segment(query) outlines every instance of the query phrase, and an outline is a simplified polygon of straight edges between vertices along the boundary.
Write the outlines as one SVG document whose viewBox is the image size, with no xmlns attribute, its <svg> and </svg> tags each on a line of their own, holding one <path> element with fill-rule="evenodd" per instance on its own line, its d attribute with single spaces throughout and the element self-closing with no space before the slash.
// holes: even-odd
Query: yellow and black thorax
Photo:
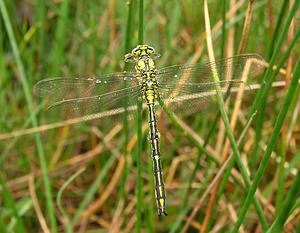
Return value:
<svg viewBox="0 0 300 233">
<path fill-rule="evenodd" d="M 154 48 L 150 46 L 146 45 L 139 45 L 130 53 L 125 56 L 125 62 L 135 62 L 135 71 L 140 74 L 137 78 L 142 86 L 143 99 L 146 100 L 147 104 L 153 104 L 158 95 L 157 91 L 158 87 L 158 76 L 156 67 L 154 61 L 155 58 L 159 57 L 159 54 L 155 52 Z"/>
</svg>

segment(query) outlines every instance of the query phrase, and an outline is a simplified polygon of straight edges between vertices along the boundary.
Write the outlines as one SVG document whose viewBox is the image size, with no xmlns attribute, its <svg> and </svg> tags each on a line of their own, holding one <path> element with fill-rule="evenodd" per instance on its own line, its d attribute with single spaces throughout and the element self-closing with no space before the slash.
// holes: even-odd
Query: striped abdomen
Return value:
<svg viewBox="0 0 300 233">
<path fill-rule="evenodd" d="M 163 181 L 163 174 L 161 166 L 160 150 L 159 143 L 159 134 L 157 128 L 157 123 L 155 109 L 154 104 L 148 104 L 149 112 L 149 124 L 150 132 L 149 139 L 151 143 L 152 151 L 152 155 L 154 174 L 155 188 L 155 192 L 158 209 L 158 213 L 160 216 L 163 212 L 163 214 L 167 215 L 166 210 L 166 204 L 165 202 L 166 198 L 165 189 Z"/>
</svg>

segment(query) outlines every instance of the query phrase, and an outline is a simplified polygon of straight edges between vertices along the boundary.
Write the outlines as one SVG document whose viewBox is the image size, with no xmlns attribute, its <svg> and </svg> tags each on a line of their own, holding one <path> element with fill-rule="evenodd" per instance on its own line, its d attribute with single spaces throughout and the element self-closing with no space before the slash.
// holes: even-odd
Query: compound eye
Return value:
<svg viewBox="0 0 300 233">
<path fill-rule="evenodd" d="M 152 55 L 155 53 L 153 47 L 152 49 L 151 47 L 147 49 L 147 54 Z"/>
<path fill-rule="evenodd" d="M 132 50 L 132 54 L 136 55 L 135 54 L 137 53 L 138 49 L 139 48 L 135 48 Z"/>
<path fill-rule="evenodd" d="M 134 56 L 138 57 L 140 54 L 140 50 L 138 50 L 134 52 Z"/>
</svg>

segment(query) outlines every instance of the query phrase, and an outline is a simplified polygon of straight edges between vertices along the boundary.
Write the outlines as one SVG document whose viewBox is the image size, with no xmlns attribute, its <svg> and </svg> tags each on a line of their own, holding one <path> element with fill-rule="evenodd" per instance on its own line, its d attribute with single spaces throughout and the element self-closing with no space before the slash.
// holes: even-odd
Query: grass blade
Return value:
<svg viewBox="0 0 300 233">
<path fill-rule="evenodd" d="M 275 75 L 271 75 L 273 67 L 281 49 L 285 41 L 285 39 L 287 35 L 289 26 L 296 12 L 299 5 L 299 0 L 295 0 L 295 1 L 291 10 L 285 22 L 283 30 L 280 36 L 279 37 L 278 42 L 275 48 L 270 61 L 269 64 L 269 68 L 267 69 L 263 78 L 262 87 L 257 94 L 252 107 L 251 112 L 251 113 L 258 110 L 258 120 L 256 130 L 256 138 L 254 148 L 251 157 L 258 158 L 259 146 L 262 130 L 262 126 L 264 119 L 264 113 L 266 98 L 267 94 L 270 89 L 271 85 L 275 78 Z M 283 61 L 283 58 L 280 60 Z M 293 40 L 295 41 L 295 37 Z"/>
<path fill-rule="evenodd" d="M 86 207 L 91 201 L 96 192 L 99 190 L 99 184 L 101 183 L 116 159 L 118 159 L 114 156 L 111 156 L 106 162 L 106 163 L 97 177 L 93 183 L 90 188 L 85 195 L 78 208 L 71 222 L 73 228 L 76 223 L 77 223 L 80 218 L 83 211 Z"/>
<path fill-rule="evenodd" d="M 120 186 L 121 188 L 120 193 L 120 197 L 122 200 L 126 200 L 126 183 L 128 175 L 128 174 L 130 170 L 128 162 L 129 157 L 128 159 L 129 154 L 127 148 L 129 141 L 128 135 L 129 131 L 128 126 L 128 110 L 127 112 L 128 101 L 127 97 L 125 97 L 124 102 L 124 109 L 125 109 L 123 121 L 124 129 L 123 128 L 124 136 L 124 147 L 123 151 L 125 159 L 124 170 L 124 174 L 122 177 Z M 133 16 L 134 2 L 133 0 L 129 0 L 127 3 L 128 8 L 127 19 L 126 27 L 125 36 L 124 55 L 125 54 L 130 50 L 131 46 L 131 40 L 133 21 Z M 130 67 L 129 63 L 125 63 L 125 67 L 124 69 L 125 71 L 129 71 Z M 123 213 L 124 218 L 123 219 L 124 223 L 126 221 L 125 218 L 125 214 Z M 127 87 L 127 83 L 125 81 L 125 88 Z"/>
<path fill-rule="evenodd" d="M 62 195 L 64 191 L 70 183 L 82 173 L 85 169 L 86 168 L 82 168 L 79 170 L 70 177 L 68 179 L 62 186 L 59 190 L 57 195 L 56 202 L 59 209 L 66 223 L 66 232 L 70 233 L 73 232 L 71 222 L 69 217 L 65 210 L 64 210 L 63 206 L 61 202 L 62 198 Z"/>
<path fill-rule="evenodd" d="M 136 212 L 137 210 L 136 216 L 137 214 L 136 232 L 140 233 L 142 228 L 142 215 L 143 197 L 143 193 L 142 188 L 143 184 L 142 175 L 142 125 L 142 99 L 138 97 L 137 110 L 138 110 L 137 115 L 137 149 L 136 153 L 137 171 L 137 201 Z M 138 37 L 138 41 L 139 45 L 144 43 L 143 39 L 144 31 L 144 4 L 143 0 L 139 0 L 139 18 Z"/>
<path fill-rule="evenodd" d="M 26 100 L 30 113 L 30 117 L 33 127 L 37 127 L 38 123 L 34 113 L 33 103 L 31 93 L 29 86 L 28 80 L 26 76 L 24 65 L 21 59 L 19 51 L 14 33 L 12 27 L 7 11 L 4 1 L 0 1 L 0 9 L 1 13 L 6 29 L 10 42 L 13 52 L 20 74 L 21 82 L 25 96 Z M 50 217 L 52 232 L 55 233 L 57 232 L 57 225 L 53 205 L 51 187 L 48 175 L 47 167 L 42 145 L 40 135 L 38 134 L 34 134 L 35 142 L 39 159 L 42 169 L 42 175 L 45 189 L 46 201 L 48 213 Z"/>
<path fill-rule="evenodd" d="M 268 164 L 269 160 L 277 139 L 280 133 L 280 131 L 286 116 L 295 93 L 300 75 L 300 59 L 299 57 L 293 74 L 293 75 L 288 91 L 284 100 L 283 106 L 277 118 L 274 128 L 274 130 L 271 136 L 268 146 L 264 155 L 252 184 L 248 192 L 238 217 L 238 219 L 231 233 L 237 233 L 244 219 L 254 195 L 260 182 L 263 177 L 264 172 Z"/>
<path fill-rule="evenodd" d="M 5 183 L 3 179 L 0 176 L 0 185 L 2 189 L 4 202 L 5 202 L 7 206 L 11 211 L 12 216 L 16 219 L 16 221 L 15 228 L 16 232 L 25 233 L 27 232 L 21 216 L 19 214 L 17 208 L 13 199 L 8 189 L 7 188 Z"/>
<path fill-rule="evenodd" d="M 282 209 L 280 212 L 277 216 L 274 222 L 270 228 L 267 232 L 268 233 L 278 233 L 283 232 L 284 223 L 285 223 L 290 213 L 292 208 L 293 208 L 294 204 L 299 196 L 300 190 L 300 172 L 298 169 L 297 175 L 289 191 L 285 201 Z"/>
<path fill-rule="evenodd" d="M 59 19 L 57 24 L 57 28 L 55 38 L 55 42 L 54 44 L 52 57 L 53 59 L 52 71 L 51 72 L 55 74 L 60 73 L 60 67 L 62 63 L 64 57 L 63 55 L 65 44 L 65 39 L 67 30 L 68 20 L 68 14 L 70 6 L 69 5 L 69 0 L 63 0 L 60 11 Z"/>
<path fill-rule="evenodd" d="M 250 187 L 251 182 L 245 167 L 241 159 L 241 156 L 237 145 L 234 138 L 233 133 L 231 129 L 229 120 L 225 110 L 225 106 L 223 98 L 221 94 L 220 86 L 216 85 L 216 95 L 219 108 L 223 122 L 225 126 L 226 133 L 230 142 L 236 161 L 242 176 L 247 186 Z M 215 59 L 213 51 L 209 18 L 208 7 L 207 0 L 204 1 L 205 16 L 206 18 L 205 23 L 207 35 L 207 44 L 210 61 L 214 61 Z M 264 215 L 262 208 L 254 196 L 254 202 L 260 221 L 264 230 L 267 228 L 268 224 Z M 216 70 L 212 70 L 213 76 L 213 80 L 216 84 L 220 81 Z M 206 224 L 203 224 L 202 232 L 206 232 L 205 226 L 208 226 L 208 222 L 210 218 L 210 215 L 205 215 L 207 216 L 206 220 Z M 253 112 L 251 115 L 252 116 Z"/>
</svg>

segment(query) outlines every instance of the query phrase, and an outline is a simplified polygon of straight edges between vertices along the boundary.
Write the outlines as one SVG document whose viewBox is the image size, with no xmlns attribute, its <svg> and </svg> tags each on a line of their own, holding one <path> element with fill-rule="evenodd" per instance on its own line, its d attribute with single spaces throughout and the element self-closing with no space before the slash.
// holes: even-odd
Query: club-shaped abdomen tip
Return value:
<svg viewBox="0 0 300 233">
<path fill-rule="evenodd" d="M 162 197 L 158 199 L 157 200 L 158 212 L 158 216 L 161 216 L 163 213 L 166 217 L 167 216 L 166 209 L 165 200 L 166 199 Z"/>
<path fill-rule="evenodd" d="M 165 208 L 164 209 L 160 208 L 159 207 L 158 215 L 159 217 L 163 215 L 167 216 L 168 215 Z"/>
</svg>

